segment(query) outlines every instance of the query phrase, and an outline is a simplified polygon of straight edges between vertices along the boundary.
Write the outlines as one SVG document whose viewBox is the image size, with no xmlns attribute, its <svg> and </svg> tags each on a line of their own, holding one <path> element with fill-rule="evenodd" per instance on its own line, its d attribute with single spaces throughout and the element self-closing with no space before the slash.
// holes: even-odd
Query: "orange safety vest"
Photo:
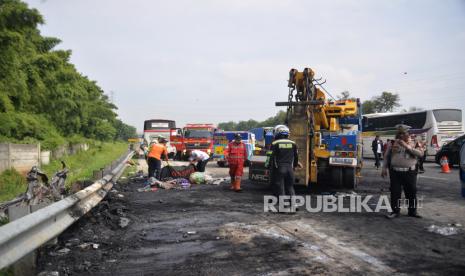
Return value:
<svg viewBox="0 0 465 276">
<path fill-rule="evenodd" d="M 167 157 L 168 155 L 167 150 L 165 146 L 161 144 L 153 144 L 150 149 L 149 154 L 148 152 L 148 157 L 154 158 L 160 160 L 161 160 L 161 158 L 162 154 L 166 156 Z"/>
<path fill-rule="evenodd" d="M 228 144 L 228 146 L 226 152 L 228 163 L 233 164 L 240 164 L 244 162 L 247 156 L 247 150 L 245 144 L 241 142 L 240 144 L 236 144 L 235 142 L 232 142 Z"/>
</svg>

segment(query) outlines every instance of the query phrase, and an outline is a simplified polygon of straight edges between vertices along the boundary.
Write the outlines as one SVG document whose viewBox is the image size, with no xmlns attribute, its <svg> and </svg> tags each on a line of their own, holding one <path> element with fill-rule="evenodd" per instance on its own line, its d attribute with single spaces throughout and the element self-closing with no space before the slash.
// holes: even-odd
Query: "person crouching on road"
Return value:
<svg viewBox="0 0 465 276">
<path fill-rule="evenodd" d="M 189 160 L 191 164 L 193 164 L 197 162 L 196 167 L 196 171 L 201 172 L 205 172 L 205 169 L 210 157 L 208 154 L 202 151 L 198 150 L 193 150 L 190 155 Z"/>
<path fill-rule="evenodd" d="M 417 212 L 417 201 L 416 192 L 417 172 L 416 168 L 417 158 L 421 158 L 423 156 L 423 152 L 415 148 L 408 132 L 409 127 L 404 125 L 397 125 L 397 130 L 396 139 L 391 147 L 386 151 L 385 162 L 383 162 L 383 167 L 381 175 L 383 177 L 387 176 L 387 171 L 389 168 L 392 213 L 391 213 L 386 217 L 392 219 L 400 216 L 400 204 L 402 189 L 403 188 L 405 196 L 408 201 L 408 215 L 412 217 L 421 218 L 421 217 Z"/>
<path fill-rule="evenodd" d="M 161 164 L 162 156 L 164 160 L 168 162 L 168 155 L 166 145 L 167 141 L 165 138 L 161 138 L 157 141 L 160 143 L 153 143 L 151 144 L 149 152 L 147 156 L 148 168 L 148 177 L 154 177 L 158 179 L 160 178 Z"/>
<path fill-rule="evenodd" d="M 242 136 L 238 132 L 234 137 L 234 141 L 229 143 L 226 150 L 225 154 L 229 165 L 229 174 L 231 178 L 231 189 L 237 192 L 242 192 L 241 185 L 241 180 L 243 173 L 244 162 L 246 161 L 247 155 L 247 150 L 246 146 L 242 141 Z"/>
<path fill-rule="evenodd" d="M 275 190 L 275 194 L 277 197 L 285 195 L 291 196 L 291 204 L 292 202 L 292 197 L 295 196 L 294 183 L 294 169 L 301 166 L 298 160 L 298 151 L 297 146 L 294 141 L 288 139 L 289 135 L 289 130 L 285 125 L 280 125 L 275 128 L 275 141 L 272 143 L 270 160 L 272 184 Z"/>
</svg>

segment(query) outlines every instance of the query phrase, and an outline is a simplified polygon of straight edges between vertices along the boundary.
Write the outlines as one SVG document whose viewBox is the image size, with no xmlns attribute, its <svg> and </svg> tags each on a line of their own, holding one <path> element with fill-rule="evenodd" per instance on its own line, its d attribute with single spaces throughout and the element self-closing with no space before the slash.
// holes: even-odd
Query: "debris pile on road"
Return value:
<svg viewBox="0 0 465 276">
<path fill-rule="evenodd" d="M 461 227 L 461 224 L 450 224 L 447 226 L 439 226 L 432 224 L 434 225 L 429 226 L 427 229 L 429 232 L 439 234 L 445 236 L 449 236 L 458 234 L 459 230 L 458 227 Z"/>
<path fill-rule="evenodd" d="M 153 177 L 149 178 L 145 183 L 145 186 L 136 190 L 139 192 L 153 192 L 158 191 L 158 188 L 169 190 L 172 189 L 189 189 L 191 186 L 191 184 L 205 184 L 218 185 L 222 183 L 229 183 L 230 180 L 226 178 L 214 178 L 210 175 L 200 172 L 195 172 L 190 175 L 189 179 L 183 178 L 166 178 L 162 180 L 159 180 Z"/>
<path fill-rule="evenodd" d="M 121 197 L 119 190 L 125 190 L 128 185 L 114 185 L 118 190 L 112 188 L 103 201 L 76 223 L 65 231 L 59 238 L 57 244 L 44 246 L 39 253 L 39 257 L 38 270 L 41 271 L 39 275 L 63 275 L 69 275 L 84 274 L 88 275 L 100 270 L 104 271 L 117 263 L 115 257 L 117 252 L 121 252 L 123 242 L 120 238 L 135 219 L 127 213 L 130 211 L 125 204 L 126 197 Z M 129 247 L 132 245 L 126 244 L 125 246 Z"/>
</svg>

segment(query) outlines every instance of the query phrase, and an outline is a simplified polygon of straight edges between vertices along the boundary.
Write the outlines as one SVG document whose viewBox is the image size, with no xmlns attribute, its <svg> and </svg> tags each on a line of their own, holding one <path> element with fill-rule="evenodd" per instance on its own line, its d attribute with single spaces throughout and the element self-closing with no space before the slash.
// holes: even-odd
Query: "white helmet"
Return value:
<svg viewBox="0 0 465 276">
<path fill-rule="evenodd" d="M 288 127 L 284 125 L 277 125 L 274 129 L 274 133 L 275 137 L 277 135 L 289 135 L 290 132 Z"/>
</svg>

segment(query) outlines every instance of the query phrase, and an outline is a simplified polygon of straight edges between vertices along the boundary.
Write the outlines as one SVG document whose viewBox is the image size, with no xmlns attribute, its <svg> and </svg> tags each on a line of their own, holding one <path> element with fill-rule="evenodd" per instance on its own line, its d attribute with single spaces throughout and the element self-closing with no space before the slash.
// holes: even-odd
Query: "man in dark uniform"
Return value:
<svg viewBox="0 0 465 276">
<path fill-rule="evenodd" d="M 375 138 L 372 142 L 372 150 L 375 157 L 375 166 L 378 170 L 380 166 L 380 159 L 383 152 L 383 143 L 378 134 Z"/>
<path fill-rule="evenodd" d="M 391 204 L 392 212 L 387 217 L 391 219 L 400 216 L 400 204 L 402 189 L 404 190 L 405 197 L 408 201 L 408 215 L 412 217 L 421 218 L 421 217 L 417 212 L 417 198 L 416 194 L 417 170 L 416 171 L 417 158 L 421 158 L 423 155 L 423 151 L 419 149 L 415 148 L 414 144 L 409 135 L 408 130 L 410 127 L 403 125 L 397 125 L 397 130 L 396 139 L 392 145 L 386 150 L 385 157 L 385 161 L 383 164 L 382 177 L 387 176 L 387 172 L 389 168 L 391 198 Z"/>
<path fill-rule="evenodd" d="M 298 160 L 298 153 L 296 143 L 288 139 L 289 135 L 289 130 L 285 125 L 280 125 L 275 128 L 275 140 L 271 146 L 271 152 L 270 162 L 272 182 L 272 186 L 277 197 L 285 195 L 291 196 L 295 196 L 294 183 L 294 169 L 301 166 Z"/>
</svg>

